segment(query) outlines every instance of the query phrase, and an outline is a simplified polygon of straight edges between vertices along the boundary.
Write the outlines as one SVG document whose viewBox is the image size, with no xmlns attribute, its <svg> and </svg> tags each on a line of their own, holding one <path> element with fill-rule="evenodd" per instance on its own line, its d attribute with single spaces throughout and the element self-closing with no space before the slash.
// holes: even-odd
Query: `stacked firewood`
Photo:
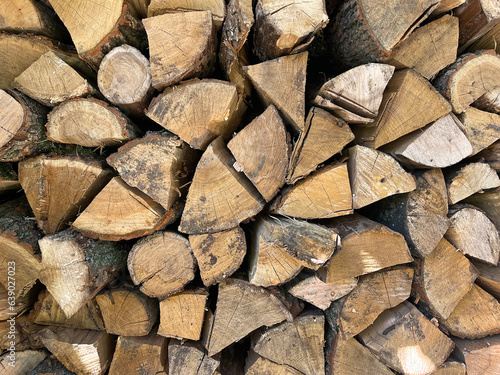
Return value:
<svg viewBox="0 0 500 375">
<path fill-rule="evenodd" d="M 496 0 L 228 0 L 15 0 L 0 2 L 0 349 L 0 372 L 7 374 L 97 374 L 344 375 L 381 374 L 500 375 L 500 54 L 500 3 Z"/>
</svg>

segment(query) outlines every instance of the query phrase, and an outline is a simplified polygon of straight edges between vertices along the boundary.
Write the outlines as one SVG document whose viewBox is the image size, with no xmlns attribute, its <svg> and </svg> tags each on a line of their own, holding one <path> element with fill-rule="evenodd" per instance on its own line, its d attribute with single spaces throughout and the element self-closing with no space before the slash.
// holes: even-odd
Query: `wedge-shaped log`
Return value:
<svg viewBox="0 0 500 375">
<path fill-rule="evenodd" d="M 444 364 L 440 366 L 433 372 L 432 371 L 432 375 L 466 375 L 467 373 L 465 364 L 461 362 L 459 362 L 453 359 L 454 360 L 447 360 Z"/>
<path fill-rule="evenodd" d="M 147 16 L 152 17 L 168 13 L 203 11 L 210 11 L 214 24 L 218 30 L 221 27 L 226 15 L 226 4 L 224 0 L 191 0 L 187 2 L 183 0 L 152 0 L 148 2 Z"/>
<path fill-rule="evenodd" d="M 219 289 L 216 312 L 213 324 L 206 340 L 206 345 L 209 356 L 213 356 L 232 343 L 238 341 L 249 333 L 262 326 L 271 326 L 285 320 L 292 321 L 292 316 L 288 310 L 279 299 L 268 291 L 262 288 L 241 280 L 235 279 L 227 279 L 219 284 Z"/>
<path fill-rule="evenodd" d="M 9 321 L 10 318 L 9 327 L 12 320 L 11 319 L 21 315 L 32 308 L 34 303 L 36 300 L 39 289 L 40 288 L 34 287 L 22 297 L 15 298 L 15 291 L 12 286 L 12 284 L 8 285 L 8 288 L 10 285 L 11 292 L 9 296 L 9 290 L 2 285 L 4 284 L 0 284 L 0 321 Z M 10 340 L 7 333 L 5 337 L 6 342 L 10 342 Z"/>
<path fill-rule="evenodd" d="M 479 110 L 474 107 L 470 108 L 459 116 L 460 121 L 459 126 L 471 143 L 473 148 L 473 155 L 481 151 L 491 145 L 499 139 L 500 139 L 500 115 Z"/>
<path fill-rule="evenodd" d="M 134 284 L 140 285 L 140 290 L 145 294 L 151 297 L 158 298 L 163 298 L 174 293 L 182 290 L 184 286 L 194 278 L 195 266 L 195 260 L 191 251 L 189 243 L 184 237 L 177 233 L 166 231 L 164 232 L 158 232 L 150 236 L 141 239 L 133 246 L 128 258 L 128 269 Z"/>
<path fill-rule="evenodd" d="M 216 137 L 221 136 L 228 138 L 238 126 L 246 108 L 242 98 L 234 85 L 228 82 L 210 79 L 203 80 L 191 80 L 173 88 L 168 88 L 151 102 L 146 114 L 150 118 L 178 136 L 194 148 L 204 150 Z"/>
<path fill-rule="evenodd" d="M 500 180 L 495 170 L 492 169 L 487 163 L 478 163 L 470 163 L 458 169 L 449 170 L 445 176 L 448 190 L 448 199 L 450 204 L 454 204 L 484 189 L 490 189 L 500 187 Z"/>
<path fill-rule="evenodd" d="M 21 351 L 16 351 L 15 356 L 15 361 L 13 362 L 8 351 L 0 356 L 0 366 L 2 369 L 4 374 L 8 375 L 27 374 L 34 370 L 39 364 L 43 362 L 47 355 L 47 353 L 43 350 L 25 350 Z M 11 366 L 14 362 L 15 366 Z"/>
<path fill-rule="evenodd" d="M 500 299 L 500 266 L 492 266 L 484 263 L 480 261 L 471 261 L 479 272 L 479 274 L 476 280 L 476 284 L 495 297 Z"/>
<path fill-rule="evenodd" d="M 456 352 L 459 359 L 466 363 L 467 375 L 496 375 L 500 370 L 500 335 L 494 335 L 496 336 L 473 340 L 464 340 L 457 338 L 453 340 L 456 346 Z"/>
<path fill-rule="evenodd" d="M 254 352 L 252 350 L 247 358 L 246 366 L 245 375 L 257 375 L 262 374 L 285 375 L 299 375 L 303 374 L 303 373 L 289 366 L 276 363 L 258 355 Z"/>
<path fill-rule="evenodd" d="M 205 350 L 199 343 L 191 342 L 183 342 L 171 339 L 168 346 L 168 373 L 174 375 L 194 374 L 201 375 L 214 375 L 218 374 L 217 369 L 220 363 L 218 359 L 208 356 Z"/>
<path fill-rule="evenodd" d="M 482 110 L 490 112 L 494 112 L 500 115 L 500 86 L 499 86 L 492 89 L 483 95 L 474 102 L 473 105 L 478 108 Z"/>
</svg>

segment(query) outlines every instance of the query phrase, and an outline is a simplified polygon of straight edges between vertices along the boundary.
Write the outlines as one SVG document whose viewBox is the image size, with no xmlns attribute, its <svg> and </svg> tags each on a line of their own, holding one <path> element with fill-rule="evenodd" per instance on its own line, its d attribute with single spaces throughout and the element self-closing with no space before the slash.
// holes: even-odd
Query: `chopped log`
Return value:
<svg viewBox="0 0 500 375">
<path fill-rule="evenodd" d="M 275 107 L 271 105 L 259 116 L 247 125 L 230 140 L 227 146 L 236 160 L 233 166 L 238 172 L 243 172 L 254 185 L 267 202 L 273 198 L 284 184 L 288 170 L 289 152 L 289 143 L 286 138 L 288 134 L 279 114 Z"/>
<path fill-rule="evenodd" d="M 438 5 L 439 1 L 434 0 L 404 1 L 392 1 L 383 5 L 375 0 L 348 0 L 342 4 L 335 18 L 331 21 L 332 29 L 329 37 L 336 59 L 344 65 L 350 68 L 366 63 L 380 60 L 389 56 L 394 46 L 407 37 Z M 357 41 L 354 49 L 351 41 Z M 395 22 L 387 23 L 388 18 Z"/>
<path fill-rule="evenodd" d="M 325 372 L 323 348 L 324 346 L 324 326 L 325 320 L 323 314 L 315 313 L 305 313 L 295 318 L 292 322 L 284 322 L 277 326 L 267 330 L 257 337 L 252 344 L 252 349 L 257 353 L 263 357 L 279 364 L 287 365 L 307 375 L 323 374 Z"/>
<path fill-rule="evenodd" d="M 68 370 L 64 366 L 55 356 L 51 354 L 33 370 L 26 375 L 74 375 L 74 373 Z"/>
<path fill-rule="evenodd" d="M 483 161 L 487 163 L 494 169 L 498 172 L 499 170 L 500 172 L 500 141 L 496 141 L 495 143 L 486 149 L 480 152 L 477 156 L 477 157 L 481 158 L 481 161 Z"/>
<path fill-rule="evenodd" d="M 196 156 L 195 152 L 185 143 L 175 136 L 164 132 L 149 133 L 143 138 L 130 141 L 118 149 L 117 153 L 113 154 L 107 158 L 107 163 L 117 170 L 121 177 L 128 185 L 136 188 L 162 205 L 165 210 L 169 210 L 181 195 L 194 167 Z"/>
<path fill-rule="evenodd" d="M 442 239 L 433 252 L 425 258 L 418 260 L 414 280 L 414 292 L 418 294 L 418 297 L 428 305 L 435 315 L 442 319 L 447 319 L 461 300 L 470 290 L 478 274 L 477 270 L 468 259 L 446 240 Z"/>
<path fill-rule="evenodd" d="M 468 138 L 473 148 L 473 154 L 477 154 L 477 153 L 491 145 L 499 139 L 500 139 L 500 115 L 482 111 L 472 107 L 459 116 L 461 123 L 458 124 L 460 128 Z"/>
<path fill-rule="evenodd" d="M 195 77 L 203 77 L 209 75 L 215 66 L 217 38 L 212 21 L 212 15 L 210 11 L 199 11 L 197 12 L 187 12 L 171 13 L 144 19 L 144 26 L 148 36 L 153 87 L 160 91 L 183 80 Z"/>
<path fill-rule="evenodd" d="M 127 254 L 124 245 L 111 242 L 98 241 L 87 238 L 76 232 L 66 230 L 42 238 L 39 242 L 42 255 L 42 268 L 39 275 L 40 281 L 44 284 L 65 313 L 69 319 L 96 295 L 110 281 L 125 267 Z"/>
<path fill-rule="evenodd" d="M 151 70 L 149 61 L 137 48 L 127 45 L 122 45 L 111 50 L 103 59 L 99 67 L 97 81 L 100 92 L 113 104 L 117 106 L 124 112 L 133 116 L 139 117 L 144 116 L 144 112 L 153 94 Z"/>
<path fill-rule="evenodd" d="M 68 30 L 78 53 L 83 59 L 97 71 L 100 63 L 105 55 L 114 47 L 121 44 L 130 44 L 144 51 L 147 45 L 143 26 L 141 22 L 133 17 L 127 7 L 124 0 L 117 0 L 110 2 L 105 0 L 91 1 L 80 1 L 75 4 L 70 4 L 63 0 L 49 0 L 50 4 Z"/>
<path fill-rule="evenodd" d="M 398 69 L 407 68 L 411 68 L 426 78 L 430 80 L 440 71 L 447 66 L 455 62 L 457 55 L 459 32 L 459 19 L 448 14 L 436 20 L 418 28 L 408 36 L 409 37 L 396 45 L 389 58 L 384 62 L 393 65 Z"/>
<path fill-rule="evenodd" d="M 226 5 L 224 0 L 192 0 L 188 1 L 178 0 L 151 0 L 151 1 L 148 7 L 148 17 L 152 17 L 168 13 L 203 11 L 210 11 L 213 22 L 217 30 L 219 30 L 223 22 L 226 15 Z"/>
<path fill-rule="evenodd" d="M 5 375 L 10 375 L 27 374 L 37 367 L 46 357 L 47 353 L 42 350 L 31 350 L 17 351 L 12 350 L 0 356 L 0 368 L 2 368 L 2 373 Z"/>
<path fill-rule="evenodd" d="M 278 109 L 285 119 L 292 127 L 295 131 L 301 131 L 304 129 L 306 72 L 308 52 L 286 56 L 258 64 L 243 67 L 243 71 L 249 78 L 261 99 L 267 107 L 272 104 Z"/>
<path fill-rule="evenodd" d="M 352 198 L 351 189 L 349 183 L 348 169 L 346 164 L 335 164 L 326 166 L 316 171 L 304 179 L 285 189 L 277 196 L 271 206 L 270 212 L 288 216 L 306 219 L 328 218 L 345 215 L 352 213 Z"/>
<path fill-rule="evenodd" d="M 210 144 L 198 164 L 187 197 L 186 205 L 182 215 L 179 227 L 179 231 L 190 234 L 214 233 L 236 227 L 243 221 L 252 217 L 262 210 L 264 204 L 264 200 L 256 189 L 243 173 L 237 171 L 233 167 L 235 160 L 224 144 L 223 140 L 219 137 Z"/>
<path fill-rule="evenodd" d="M 208 296 L 208 292 L 203 289 L 198 289 L 194 290 L 187 290 L 164 299 L 160 301 L 160 324 L 158 330 L 158 334 L 166 337 L 180 339 L 199 340 L 200 338 L 205 312 L 205 308 Z"/>
<path fill-rule="evenodd" d="M 378 64 L 371 63 L 358 66 L 328 81 L 322 86 L 314 100 L 314 104 L 322 108 L 332 112 L 349 123 L 370 123 L 377 115 L 383 98 L 383 94 L 386 87 L 394 72 L 394 67 L 384 64 Z"/>
<path fill-rule="evenodd" d="M 107 184 L 111 177 L 111 171 L 105 167 L 104 163 L 99 160 L 71 155 L 65 156 L 52 156 L 42 155 L 36 158 L 25 160 L 19 163 L 19 180 L 36 217 L 38 226 L 46 234 L 52 234 L 67 227 L 69 222 L 74 219 L 81 210 L 85 209 L 100 190 Z"/>
<path fill-rule="evenodd" d="M 8 194 L 12 192 L 21 190 L 21 186 L 18 180 L 18 176 L 10 163 L 0 163 L 0 196 Z"/>
<path fill-rule="evenodd" d="M 500 186 L 500 180 L 495 171 L 487 163 L 470 163 L 457 170 L 452 170 L 445 175 L 447 181 L 448 199 L 450 204 L 454 204 L 484 189 L 492 189 Z"/>
<path fill-rule="evenodd" d="M 265 358 L 258 355 L 251 351 L 247 358 L 247 362 L 245 368 L 245 375 L 258 375 L 262 374 L 285 375 L 302 375 L 303 373 L 287 365 L 278 364 Z"/>
<path fill-rule="evenodd" d="M 382 313 L 373 324 L 359 335 L 362 342 L 378 357 L 391 368 L 405 374 L 427 374 L 435 370 L 438 366 L 442 365 L 453 349 L 453 342 L 444 334 L 410 303 L 406 301 L 395 307 Z"/>
<path fill-rule="evenodd" d="M 167 211 L 159 204 L 137 189 L 129 186 L 119 177 L 114 177 L 101 191 L 72 224 L 72 228 L 79 231 L 88 237 L 112 241 L 137 238 L 154 232 L 163 228 L 178 217 L 180 209 L 179 203 Z"/>
<path fill-rule="evenodd" d="M 313 40 L 316 34 L 327 25 L 329 20 L 327 15 L 324 1 L 322 0 L 291 2 L 288 0 L 259 0 L 256 5 L 255 12 L 256 21 L 253 40 L 255 53 L 261 61 L 269 60 L 282 56 L 304 51 Z"/>
<path fill-rule="evenodd" d="M 479 274 L 476 280 L 476 284 L 498 299 L 500 299 L 500 266 L 492 266 L 479 261 L 474 261 L 472 262 L 479 272 Z"/>
<path fill-rule="evenodd" d="M 474 106 L 482 110 L 490 112 L 494 112 L 500 115 L 500 85 L 487 92 L 479 98 L 473 103 Z"/>
<path fill-rule="evenodd" d="M 500 333 L 500 303 L 491 295 L 486 292 L 477 285 L 473 284 L 470 290 L 459 302 L 449 317 L 440 321 L 451 335 L 466 339 L 476 339 Z"/>
<path fill-rule="evenodd" d="M 192 235 L 189 236 L 190 245 L 197 262 L 202 280 L 205 286 L 213 285 L 220 282 L 231 275 L 240 267 L 247 252 L 246 240 L 244 231 L 239 226 L 225 231 L 210 234 Z"/>
<path fill-rule="evenodd" d="M 455 113 L 459 114 L 463 112 L 477 99 L 494 88 L 500 85 L 500 78 L 496 73 L 500 67 L 500 57 L 496 55 L 494 51 L 489 50 L 466 54 L 459 57 L 456 62 L 441 72 L 434 82 L 435 87 L 440 91 L 443 96 L 449 99 Z M 471 2 L 477 2 L 477 0 L 472 0 Z"/>
<path fill-rule="evenodd" d="M 349 149 L 349 158 L 347 163 L 350 183 L 352 189 L 353 201 L 353 208 L 358 209 L 392 195 L 397 194 L 410 192 L 416 188 L 415 180 L 413 176 L 402 168 L 397 161 L 390 156 L 382 152 L 358 145 Z"/>
<path fill-rule="evenodd" d="M 218 136 L 228 138 L 238 126 L 246 108 L 242 97 L 238 93 L 236 86 L 228 82 L 210 79 L 203 80 L 192 80 L 166 90 L 152 101 L 147 111 L 147 116 L 188 143 L 191 147 L 204 150 Z"/>
<path fill-rule="evenodd" d="M 379 113 L 373 126 L 357 127 L 353 130 L 359 143 L 369 147 L 377 148 L 425 126 L 450 112 L 451 107 L 447 100 L 437 92 L 426 79 L 410 69 L 406 69 L 394 73 L 385 91 Z"/>
<path fill-rule="evenodd" d="M 434 10 L 431 14 L 431 18 L 448 12 L 456 8 L 467 1 L 468 0 L 441 0 L 440 3 Z"/>
<path fill-rule="evenodd" d="M 262 326 L 271 326 L 285 320 L 292 321 L 292 317 L 290 313 L 278 298 L 263 288 L 256 286 L 244 281 L 236 279 L 227 279 L 219 284 L 219 290 L 217 304 L 214 321 L 205 340 L 209 356 L 213 356 L 232 343 L 238 341 L 249 333 Z"/>
<path fill-rule="evenodd" d="M 28 317 L 30 322 L 41 325 L 62 326 L 62 327 L 83 329 L 96 330 L 105 330 L 103 318 L 95 299 L 91 299 L 72 316 L 68 319 L 56 300 L 47 290 L 39 294 L 38 299 Z"/>
<path fill-rule="evenodd" d="M 400 162 L 415 168 L 444 168 L 455 164 L 467 157 L 473 154 L 473 147 L 470 141 L 462 131 L 463 125 L 453 114 L 447 114 L 431 124 L 428 125 L 396 140 L 383 147 L 383 151 L 389 153 Z"/>
<path fill-rule="evenodd" d="M 90 374 L 101 375 L 105 373 L 111 362 L 115 345 L 113 336 L 101 331 L 79 330 L 64 328 L 52 329 L 46 329 L 41 332 L 42 341 L 46 348 L 69 370 L 74 372 L 78 375 L 83 375 Z"/>
<path fill-rule="evenodd" d="M 323 281 L 315 274 L 311 275 L 305 273 L 303 277 L 300 275 L 287 285 L 288 293 L 319 308 L 319 309 L 326 310 L 334 300 L 341 298 L 350 292 L 354 288 L 349 286 L 349 287 L 345 289 L 339 288 L 335 285 L 328 284 Z"/>
<path fill-rule="evenodd" d="M 468 375 L 495 375 L 499 373 L 500 369 L 500 362 L 499 358 L 500 350 L 500 335 L 476 340 L 464 340 L 457 338 L 453 340 L 456 346 L 456 352 L 459 359 L 465 362 Z"/>
<path fill-rule="evenodd" d="M 47 327 L 30 323 L 28 320 L 28 315 L 24 314 L 16 317 L 15 322 L 15 334 L 16 336 L 14 340 L 16 349 L 18 351 L 29 349 L 40 349 L 44 348 L 39 332 Z M 3 350 L 9 350 L 11 345 L 8 337 L 8 333 L 10 330 L 10 321 L 0 322 L 0 332 L 3 338 L 0 342 L 0 348 Z"/>
<path fill-rule="evenodd" d="M 305 127 L 298 140 L 295 144 L 288 169 L 287 183 L 292 184 L 311 173 L 322 163 L 342 150 L 344 146 L 353 140 L 354 136 L 349 127 L 346 123 L 318 107 L 311 107 L 305 122 Z"/>
<path fill-rule="evenodd" d="M 47 110 L 36 102 L 24 95 L 16 91 L 7 91 L 0 90 L 0 161 L 18 161 L 35 154 L 50 150 L 46 141 L 45 126 Z"/>
<path fill-rule="evenodd" d="M 135 285 L 140 285 L 140 290 L 145 294 L 154 298 L 164 298 L 174 293 L 181 291 L 195 276 L 195 261 L 188 240 L 176 232 L 164 231 L 166 232 L 158 232 L 150 236 L 142 238 L 132 248 L 128 257 L 128 268 L 131 277 Z"/>
<path fill-rule="evenodd" d="M 443 365 L 439 366 L 436 370 L 432 372 L 432 375 L 466 375 L 467 373 L 466 367 L 464 363 L 453 360 L 447 360 Z"/>
<path fill-rule="evenodd" d="M 41 259 L 39 254 L 39 249 L 38 240 L 41 236 L 34 220 L 30 220 L 32 212 L 25 198 L 23 197 L 13 200 L 0 205 L 0 283 L 9 291 L 9 281 L 15 283 L 15 294 L 16 298 L 26 295 L 36 282 L 38 278 L 41 267 Z M 15 276 L 14 280 L 11 278 Z"/>
<path fill-rule="evenodd" d="M 75 144 L 88 147 L 116 146 L 136 137 L 141 133 L 140 129 L 119 111 L 115 108 L 100 100 L 91 98 L 87 99 L 78 98 L 67 101 L 53 109 L 48 115 L 47 130 L 47 136 L 50 140 L 61 143 Z"/>
<path fill-rule="evenodd" d="M 500 258 L 500 235 L 493 222 L 480 210 L 472 206 L 456 206 L 450 213 L 450 226 L 444 237 L 449 241 L 461 252 L 465 255 L 492 265 L 497 265 Z"/>
<path fill-rule="evenodd" d="M 168 374 L 173 375 L 189 375 L 193 374 L 200 375 L 215 375 L 219 373 L 216 371 L 219 366 L 219 360 L 208 356 L 202 346 L 197 343 L 187 342 L 183 342 L 176 340 L 170 340 L 168 347 Z"/>
<path fill-rule="evenodd" d="M 13 84 L 15 88 L 46 106 L 53 107 L 65 101 L 73 98 L 89 96 L 98 93 L 91 84 L 73 67 L 64 60 L 64 55 L 58 54 L 52 51 L 48 51 L 32 64 L 27 69 L 14 79 Z"/>
<path fill-rule="evenodd" d="M 165 374 L 167 362 L 167 346 L 168 340 L 152 331 L 149 335 L 141 337 L 128 337 L 122 336 L 118 337 L 115 350 L 109 371 L 109 375 L 122 375 L 127 373 L 146 374 Z"/>
<path fill-rule="evenodd" d="M 95 299 L 101 311 L 105 326 L 107 332 L 114 335 L 125 336 L 147 336 L 158 319 L 158 306 L 156 302 L 146 296 L 142 293 L 135 289 L 111 289 L 100 293 Z"/>
<path fill-rule="evenodd" d="M 31 308 L 36 300 L 39 289 L 38 287 L 33 288 L 23 296 L 15 299 L 15 292 L 14 288 L 10 288 L 10 296 L 9 294 L 9 290 L 0 283 L 0 321 L 4 321 L 12 318 L 13 317 L 19 316 Z"/>
<path fill-rule="evenodd" d="M 494 49 L 497 53 L 500 52 L 500 48 L 498 42 L 500 35 L 500 22 L 497 21 L 496 25 L 492 28 L 480 38 L 471 45 L 466 49 L 471 52 L 473 51 L 482 50 Z"/>
</svg>

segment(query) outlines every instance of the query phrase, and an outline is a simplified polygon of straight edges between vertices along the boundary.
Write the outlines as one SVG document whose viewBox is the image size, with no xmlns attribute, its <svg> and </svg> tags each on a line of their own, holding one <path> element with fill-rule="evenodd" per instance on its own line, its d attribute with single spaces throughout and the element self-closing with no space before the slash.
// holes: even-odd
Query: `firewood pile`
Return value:
<svg viewBox="0 0 500 375">
<path fill-rule="evenodd" d="M 500 1 L 494 0 L 152 0 L 14 0 L 0 2 L 0 374 L 281 375 L 356 375 L 373 374 L 500 375 L 500 70 Z"/>
</svg>

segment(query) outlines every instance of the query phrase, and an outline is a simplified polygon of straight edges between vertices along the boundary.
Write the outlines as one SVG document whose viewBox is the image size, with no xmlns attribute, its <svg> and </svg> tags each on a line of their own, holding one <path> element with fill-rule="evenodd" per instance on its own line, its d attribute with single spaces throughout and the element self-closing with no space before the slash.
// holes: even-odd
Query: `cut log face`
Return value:
<svg viewBox="0 0 500 375">
<path fill-rule="evenodd" d="M 290 313 L 278 298 L 263 288 L 255 286 L 245 281 L 234 279 L 229 279 L 219 284 L 219 289 L 217 305 L 214 321 L 207 339 L 208 356 L 213 356 L 232 343 L 238 341 L 249 333 L 262 326 L 271 326 L 285 320 L 292 321 L 292 317 Z"/>
<path fill-rule="evenodd" d="M 158 232 L 139 241 L 133 246 L 128 258 L 128 268 L 134 284 L 141 285 L 141 291 L 148 296 L 156 298 L 162 298 L 182 290 L 184 286 L 194 278 L 195 264 L 195 260 L 191 251 L 188 241 L 179 234 L 172 232 Z"/>
<path fill-rule="evenodd" d="M 500 266 L 492 266 L 479 261 L 472 261 L 474 265 L 479 272 L 479 274 L 476 280 L 476 284 L 492 295 L 499 299 L 500 299 Z"/>
<path fill-rule="evenodd" d="M 50 140 L 61 143 L 75 144 L 88 147 L 116 146 L 136 137 L 140 134 L 141 130 L 119 111 L 102 101 L 95 99 L 73 99 L 58 106 L 49 113 L 47 125 L 47 135 Z"/>
<path fill-rule="evenodd" d="M 39 278 L 56 300 L 68 318 L 72 317 L 80 308 L 88 302 L 110 281 L 125 267 L 127 255 L 123 245 L 110 242 L 98 241 L 87 238 L 76 232 L 67 230 L 42 238 L 39 242 L 42 255 L 42 267 Z"/>
<path fill-rule="evenodd" d="M 150 0 L 148 8 L 148 17 L 152 17 L 168 13 L 202 11 L 210 11 L 214 23 L 217 29 L 220 29 L 224 20 L 226 13 L 226 5 L 224 0 L 192 0 L 188 1 L 180 0 Z"/>
<path fill-rule="evenodd" d="M 252 217 L 262 210 L 264 201 L 257 190 L 242 172 L 237 172 L 233 167 L 235 160 L 224 144 L 222 138 L 217 138 L 206 150 L 197 166 L 187 197 L 186 204 L 179 227 L 180 232 L 192 234 L 212 233 L 236 227 L 243 221 Z"/>
<path fill-rule="evenodd" d="M 34 370 L 39 364 L 43 362 L 47 355 L 46 351 L 42 350 L 26 350 L 22 351 L 16 351 L 15 355 L 16 361 L 14 362 L 16 366 L 9 365 L 12 363 L 9 351 L 0 356 L 0 366 L 2 369 L 4 374 L 8 375 L 27 374 Z"/>
<path fill-rule="evenodd" d="M 323 348 L 324 346 L 324 326 L 325 320 L 323 314 L 313 313 L 306 313 L 295 318 L 293 322 L 285 322 L 262 333 L 255 341 L 252 345 L 252 349 L 257 353 L 263 357 L 279 364 L 287 365 L 307 375 L 323 374 L 325 372 Z"/>
<path fill-rule="evenodd" d="M 148 35 L 150 55 L 152 82 L 154 88 L 160 91 L 183 80 L 195 77 L 204 76 L 210 73 L 215 64 L 217 39 L 212 22 L 212 15 L 210 11 L 201 11 L 197 12 L 183 12 L 166 14 L 150 18 L 144 19 L 144 25 Z"/>
<path fill-rule="evenodd" d="M 9 291 L 0 283 L 0 321 L 7 321 L 13 317 L 20 316 L 24 313 L 32 308 L 33 304 L 36 300 L 39 289 L 38 287 L 33 288 L 22 297 L 16 298 L 14 302 L 12 302 L 12 297 L 15 296 L 15 291 L 11 289 L 12 291 L 9 297 Z M 7 334 L 5 338 L 6 342 L 10 341 Z"/>
<path fill-rule="evenodd" d="M 320 309 L 325 310 L 330 306 L 331 302 L 340 298 L 352 291 L 353 287 L 348 287 L 347 289 L 343 289 L 336 286 L 323 282 L 316 274 L 305 278 L 295 283 L 295 280 L 299 279 L 300 276 L 293 280 L 290 284 L 294 285 L 287 291 L 292 295 L 302 300 L 310 303 Z"/>
<path fill-rule="evenodd" d="M 176 340 L 170 340 L 168 347 L 168 373 L 174 375 L 186 375 L 190 374 L 205 375 L 219 375 L 219 372 L 217 372 L 220 362 L 216 359 L 208 356 L 202 346 L 196 343 L 188 342 L 183 342 Z"/>
<path fill-rule="evenodd" d="M 466 165 L 457 171 L 451 171 L 445 176 L 447 181 L 448 195 L 449 203 L 454 204 L 470 196 L 471 195 L 484 189 L 492 189 L 500 186 L 500 180 L 496 172 L 487 163 L 471 163 Z"/>
<path fill-rule="evenodd" d="M 254 46 L 255 52 L 261 61 L 272 59 L 285 55 L 304 50 L 312 41 L 316 33 L 327 25 L 328 21 L 328 17 L 325 7 L 325 2 L 321 0 L 291 2 L 287 0 L 258 0 L 255 11 L 256 15 L 256 21 L 254 37 Z"/>
<path fill-rule="evenodd" d="M 459 116 L 462 126 L 459 125 L 461 129 L 470 141 L 473 147 L 473 154 L 477 153 L 494 143 L 500 138 L 500 115 L 482 111 L 472 107 Z"/>
<path fill-rule="evenodd" d="M 287 132 L 278 112 L 275 107 L 271 105 L 259 116 L 246 126 L 234 137 L 230 141 L 227 146 L 236 160 L 234 167 L 237 171 L 243 171 L 267 202 L 273 198 L 284 184 L 288 167 L 289 151 L 289 143 L 287 140 Z"/>
<path fill-rule="evenodd" d="M 243 67 L 243 71 L 248 76 L 256 90 L 266 106 L 272 104 L 279 110 L 286 120 L 295 130 L 300 131 L 304 129 L 306 72 L 308 52 L 286 56 L 254 65 Z"/>
<path fill-rule="evenodd" d="M 119 177 L 114 177 L 101 191 L 73 223 L 72 227 L 89 237 L 112 241 L 118 241 L 124 239 L 131 239 L 150 234 L 165 227 L 175 216 L 178 209 L 177 205 L 167 211 L 159 204 L 155 202 L 148 196 L 136 189 L 129 186 Z"/>
<path fill-rule="evenodd" d="M 411 174 L 406 172 L 392 157 L 380 151 L 361 146 L 353 146 L 349 151 L 348 167 L 350 183 L 352 189 L 353 199 L 353 208 L 358 209 L 366 206 L 374 202 L 395 194 L 405 193 L 414 190 L 416 187 L 415 179 Z"/>
<path fill-rule="evenodd" d="M 467 54 L 463 55 L 453 64 L 440 74 L 434 83 L 435 87 L 448 99 L 449 99 L 455 113 L 459 114 L 463 112 L 477 99 L 494 88 L 500 85 L 500 78 L 496 72 L 500 69 L 500 57 L 496 55 L 494 51 L 479 51 L 474 54 Z"/>
<path fill-rule="evenodd" d="M 425 258 L 419 260 L 414 280 L 414 290 L 424 302 L 426 302 L 435 314 L 442 319 L 447 319 L 461 300 L 470 290 L 478 274 L 477 270 L 468 259 L 446 240 L 443 238 L 434 251 Z"/>
<path fill-rule="evenodd" d="M 185 143 L 176 136 L 165 133 L 148 133 L 145 137 L 131 141 L 119 148 L 117 153 L 113 154 L 107 158 L 107 162 L 119 172 L 121 178 L 129 185 L 136 188 L 163 206 L 166 210 L 170 209 L 180 196 L 182 187 L 193 169 L 196 158 L 195 152 Z"/>
<path fill-rule="evenodd" d="M 500 114 L 500 86 L 498 86 L 489 91 L 476 100 L 473 104 L 476 107 L 484 111 L 493 112 Z"/>
<path fill-rule="evenodd" d="M 219 136 L 228 138 L 238 126 L 246 108 L 242 97 L 238 93 L 236 86 L 228 82 L 210 79 L 203 80 L 192 80 L 175 87 L 167 89 L 152 101 L 146 114 L 151 119 L 177 135 L 192 147 L 198 149 L 206 149 L 210 142 Z"/>
<path fill-rule="evenodd" d="M 500 335 L 494 335 L 496 336 L 475 340 L 463 340 L 458 338 L 454 338 L 454 342 L 457 348 L 456 352 L 460 359 L 465 362 L 468 375 L 494 375 L 499 373 L 500 369 L 500 361 L 498 360 L 500 353 Z"/>
<path fill-rule="evenodd" d="M 445 335 L 409 302 L 404 302 L 399 305 L 381 314 L 373 324 L 359 335 L 361 340 L 373 353 L 394 370 L 407 374 L 427 374 L 433 371 L 444 362 L 453 349 L 453 342 Z"/>
<path fill-rule="evenodd" d="M 463 363 L 453 360 L 446 362 L 435 370 L 432 374 L 433 375 L 465 375 L 467 374 L 466 365 Z"/>
<path fill-rule="evenodd" d="M 467 1 L 458 8 L 456 9 L 455 14 L 459 17 L 461 26 L 463 24 L 460 31 L 460 50 L 464 50 L 481 37 L 500 23 L 500 11 L 497 3 L 493 0 L 483 0 L 479 1 Z"/>
<path fill-rule="evenodd" d="M 96 160 L 73 156 L 50 156 L 42 155 L 36 158 L 24 160 L 19 165 L 19 180 L 37 220 L 38 226 L 47 234 L 51 234 L 67 227 L 68 223 L 75 218 L 79 211 L 85 209 L 98 192 L 107 184 L 111 177 L 111 171 L 105 168 L 103 163 Z"/>
<path fill-rule="evenodd" d="M 275 200 L 271 206 L 271 212 L 283 215 L 306 219 L 328 218 L 345 215 L 352 213 L 352 198 L 351 189 L 349 183 L 347 164 L 336 164 L 323 167 L 294 185 L 282 191 Z"/>
<path fill-rule="evenodd" d="M 220 282 L 227 277 L 231 276 L 241 265 L 246 254 L 247 250 L 245 235 L 244 231 L 239 226 L 226 231 L 210 234 L 190 235 L 189 240 L 192 250 L 197 262 L 204 285 L 209 286 Z"/>
<path fill-rule="evenodd" d="M 285 375 L 302 375 L 303 373 L 287 365 L 281 365 L 257 355 L 253 352 L 249 352 L 254 354 L 249 354 L 246 365 L 245 375 L 258 375 L 262 374 Z M 256 358 L 251 358 L 252 355 Z"/>
<path fill-rule="evenodd" d="M 311 173 L 322 163 L 342 150 L 344 146 L 353 140 L 354 136 L 347 124 L 324 110 L 317 107 L 312 107 L 305 122 L 305 127 L 294 147 L 288 170 L 287 183 L 292 184 Z"/>
</svg>

